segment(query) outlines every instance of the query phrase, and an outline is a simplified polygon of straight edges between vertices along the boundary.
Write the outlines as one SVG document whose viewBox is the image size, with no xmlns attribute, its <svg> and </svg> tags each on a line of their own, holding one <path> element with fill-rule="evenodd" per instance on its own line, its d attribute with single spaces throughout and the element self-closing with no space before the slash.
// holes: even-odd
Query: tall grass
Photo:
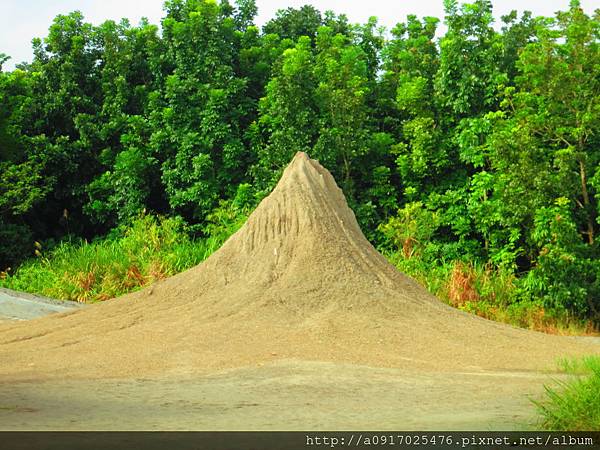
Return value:
<svg viewBox="0 0 600 450">
<path fill-rule="evenodd" d="M 157 218 L 150 216 L 143 216 L 132 223 L 129 227 L 118 230 L 116 236 L 88 243 L 84 241 L 62 243 L 48 253 L 38 251 L 39 256 L 21 265 L 14 274 L 6 274 L 0 281 L 0 286 L 43 295 L 54 298 L 82 302 L 92 302 L 104 300 L 136 290 L 148 284 L 183 271 L 201 262 L 219 247 L 229 234 L 224 232 L 203 240 L 192 240 L 187 234 L 181 221 L 174 218 Z"/>
<path fill-rule="evenodd" d="M 417 280 L 441 300 L 461 310 L 475 314 L 488 319 L 524 328 L 554 334 L 573 335 L 597 335 L 598 331 L 593 323 L 575 317 L 564 310 L 549 310 L 538 301 L 520 299 L 516 277 L 511 272 L 487 265 L 457 261 L 440 261 L 435 264 L 427 263 L 417 256 L 409 257 L 399 252 L 385 254 L 389 261 L 399 269 Z"/>
<path fill-rule="evenodd" d="M 589 357 L 578 361 L 568 361 L 563 363 L 563 369 L 578 378 L 564 382 L 560 382 L 558 388 L 546 387 L 545 400 L 534 402 L 541 417 L 541 425 L 544 429 L 560 431 L 600 431 L 600 357 Z"/>
</svg>

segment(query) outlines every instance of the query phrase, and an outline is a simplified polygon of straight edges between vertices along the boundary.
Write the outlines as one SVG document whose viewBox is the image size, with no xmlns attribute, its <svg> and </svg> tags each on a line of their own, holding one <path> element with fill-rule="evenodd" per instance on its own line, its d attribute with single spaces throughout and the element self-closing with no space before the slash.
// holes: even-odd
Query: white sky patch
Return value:
<svg viewBox="0 0 600 450">
<path fill-rule="evenodd" d="M 124 17 L 128 18 L 133 25 L 137 24 L 142 17 L 147 17 L 151 23 L 158 24 L 163 16 L 163 0 L 0 0 L 0 53 L 5 53 L 12 58 L 4 66 L 5 70 L 12 70 L 17 63 L 32 60 L 31 40 L 35 37 L 45 37 L 54 17 L 59 14 L 65 14 L 78 9 L 84 14 L 86 20 L 97 25 L 108 19 L 117 21 Z M 310 4 L 322 12 L 332 10 L 338 14 L 345 13 L 351 22 L 365 23 L 371 15 L 378 17 L 379 23 L 389 29 L 405 19 L 408 14 L 414 14 L 419 17 L 432 16 L 443 19 L 443 0 L 422 0 L 416 1 L 394 0 L 256 0 L 259 11 L 256 23 L 261 26 L 274 16 L 277 10 Z M 553 16 L 555 11 L 568 9 L 569 0 L 494 0 L 495 15 L 497 19 L 514 9 L 519 11 L 530 10 L 536 15 Z M 597 0 L 582 0 L 583 9 L 590 15 L 598 5 Z"/>
</svg>

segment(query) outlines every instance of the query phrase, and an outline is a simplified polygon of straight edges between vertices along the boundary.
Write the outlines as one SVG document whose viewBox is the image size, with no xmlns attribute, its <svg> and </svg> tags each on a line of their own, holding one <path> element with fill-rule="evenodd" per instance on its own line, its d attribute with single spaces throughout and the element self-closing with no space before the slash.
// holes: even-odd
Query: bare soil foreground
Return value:
<svg viewBox="0 0 600 450">
<path fill-rule="evenodd" d="M 487 321 L 444 305 L 414 281 L 397 271 L 366 240 L 329 171 L 302 153 L 297 154 L 271 195 L 260 204 L 244 226 L 201 265 L 136 293 L 79 310 L 25 322 L 0 324 L 0 427 L 4 429 L 370 429 L 506 429 L 520 427 L 531 418 L 532 407 L 525 395 L 539 395 L 560 357 L 600 354 L 598 341 L 545 335 Z"/>
<path fill-rule="evenodd" d="M 465 372 L 445 373 L 369 367 L 350 364 L 281 360 L 261 366 L 247 367 L 191 378 L 53 381 L 0 385 L 0 429 L 57 430 L 291 430 L 503 430 L 524 429 L 534 426 L 534 409 L 529 399 L 541 393 L 548 374 L 525 372 Z"/>
</svg>

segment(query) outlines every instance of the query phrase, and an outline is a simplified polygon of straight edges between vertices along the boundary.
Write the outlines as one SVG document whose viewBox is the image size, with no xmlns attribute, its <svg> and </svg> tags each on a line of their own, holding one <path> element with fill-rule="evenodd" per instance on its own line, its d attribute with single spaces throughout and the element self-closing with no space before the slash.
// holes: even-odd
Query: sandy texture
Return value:
<svg viewBox="0 0 600 450">
<path fill-rule="evenodd" d="M 281 359 L 343 363 L 427 371 L 536 371 L 554 368 L 556 359 L 567 355 L 600 354 L 600 346 L 586 341 L 526 331 L 468 315 L 441 303 L 416 282 L 397 271 L 366 241 L 331 174 L 318 163 L 299 152 L 272 193 L 258 207 L 245 224 L 222 248 L 199 266 L 136 293 L 81 310 L 20 323 L 0 324 L 0 380 L 64 378 L 192 377 L 229 368 L 252 366 Z"/>
<path fill-rule="evenodd" d="M 258 367 L 246 367 L 184 380 L 128 379 L 59 381 L 53 380 L 36 383 L 0 384 L 0 430 L 451 430 L 505 430 L 534 428 L 538 420 L 530 397 L 537 398 L 543 391 L 543 384 L 549 380 L 542 374 L 527 372 L 516 373 L 470 372 L 455 373 L 421 372 L 333 363 L 284 360 Z"/>
</svg>

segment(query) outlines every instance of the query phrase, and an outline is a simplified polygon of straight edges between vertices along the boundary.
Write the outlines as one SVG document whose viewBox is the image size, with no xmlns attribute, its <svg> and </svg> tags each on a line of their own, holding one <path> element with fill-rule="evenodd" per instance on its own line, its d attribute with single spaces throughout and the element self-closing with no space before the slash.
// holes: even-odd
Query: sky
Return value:
<svg viewBox="0 0 600 450">
<path fill-rule="evenodd" d="M 31 40 L 35 37 L 44 37 L 53 19 L 56 15 L 78 10 L 82 12 L 87 21 L 98 24 L 108 19 L 118 20 L 124 17 L 129 18 L 132 24 L 137 24 L 141 17 L 147 17 L 151 23 L 158 24 L 163 16 L 163 0 L 0 0 L 0 52 L 11 56 L 11 60 L 3 66 L 5 70 L 12 70 L 16 63 L 32 60 Z M 397 23 L 405 20 L 407 14 L 415 14 L 420 17 L 427 16 L 443 17 L 443 0 L 419 0 L 415 1 L 395 0 L 257 0 L 258 11 L 257 25 L 262 25 L 275 15 L 276 10 L 310 4 L 321 11 L 329 10 L 346 14 L 352 23 L 365 23 L 370 16 L 377 16 L 380 24 L 390 29 Z M 530 10 L 535 15 L 552 16 L 555 11 L 568 9 L 569 0 L 493 0 L 495 17 L 498 18 L 514 9 L 519 11 Z M 598 6 L 597 0 L 580 0 L 584 9 L 590 15 Z"/>
</svg>

